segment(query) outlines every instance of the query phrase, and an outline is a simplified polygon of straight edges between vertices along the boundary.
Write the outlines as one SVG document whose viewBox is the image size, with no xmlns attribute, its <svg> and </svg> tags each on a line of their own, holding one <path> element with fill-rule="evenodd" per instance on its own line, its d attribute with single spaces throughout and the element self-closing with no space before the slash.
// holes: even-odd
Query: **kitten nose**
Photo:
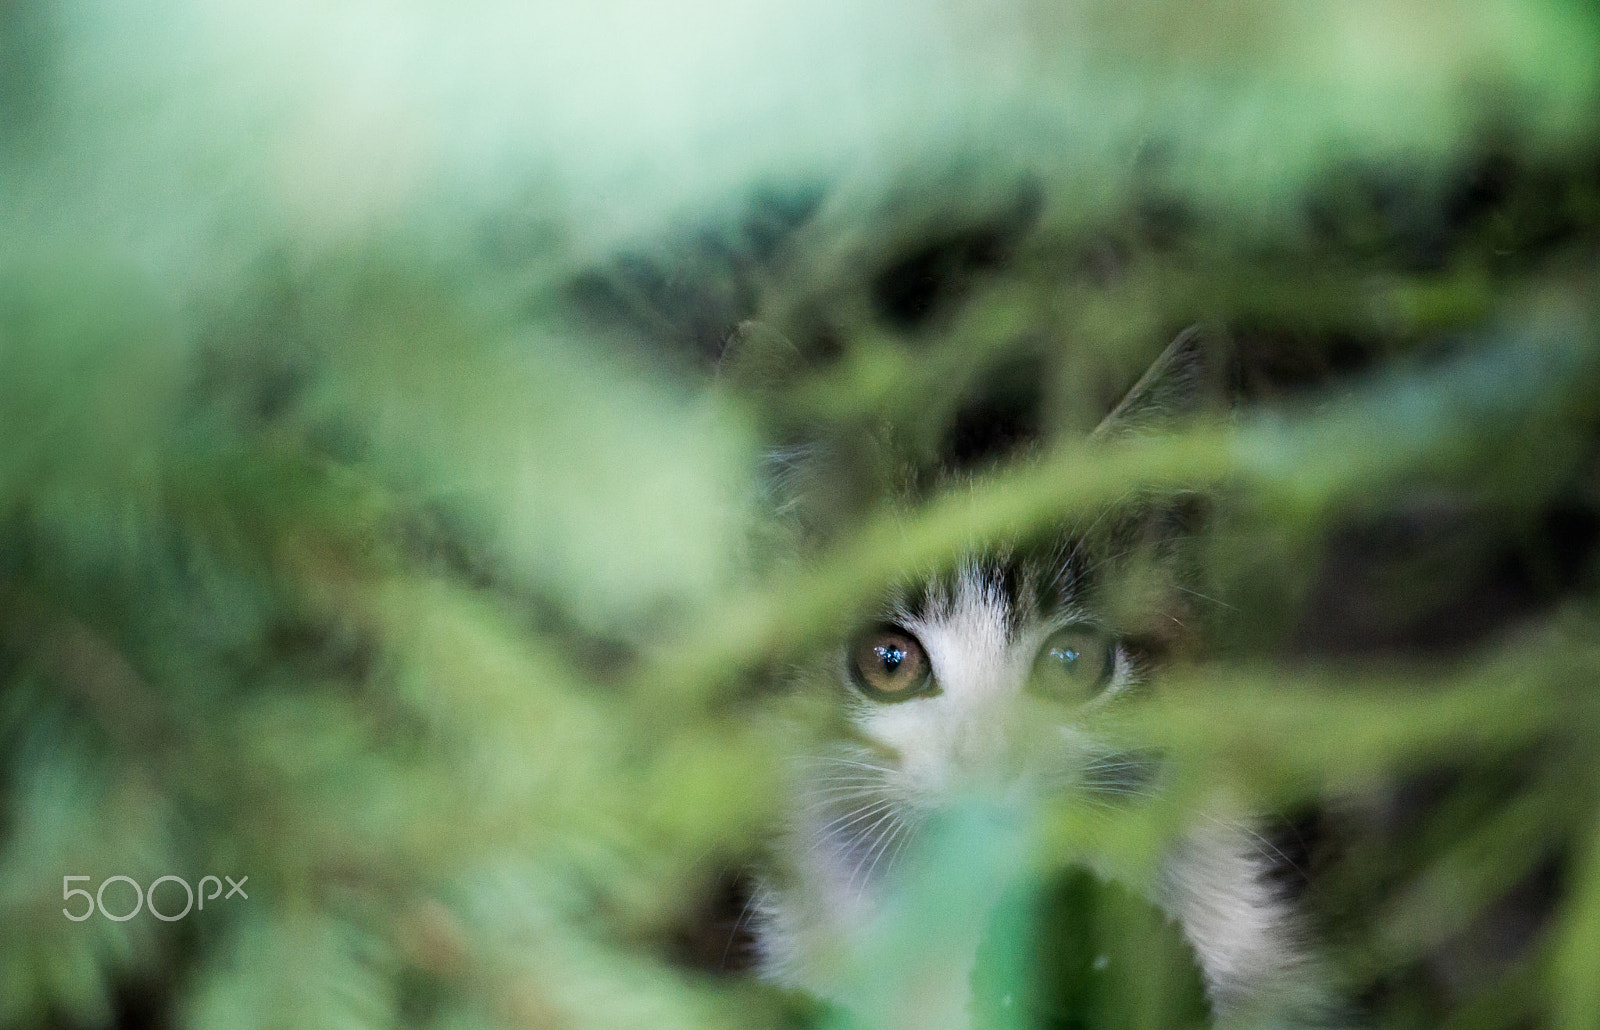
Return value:
<svg viewBox="0 0 1600 1030">
<path fill-rule="evenodd" d="M 964 773 L 964 778 L 971 780 L 981 778 L 993 772 L 996 765 L 1002 761 L 1006 750 L 1003 727 L 996 725 L 993 720 L 977 719 L 965 724 L 954 742 L 953 751 L 954 764 Z"/>
<path fill-rule="evenodd" d="M 952 760 L 968 787 L 996 795 L 1009 795 L 1025 776 L 1028 765 L 1025 756 L 1028 750 L 1024 743 L 1030 735 L 1027 727 L 1022 724 L 1012 706 L 994 704 L 965 722 L 953 743 Z"/>
<path fill-rule="evenodd" d="M 1058 758 L 1062 744 L 1059 731 L 1059 716 L 1044 705 L 997 700 L 970 715 L 951 744 L 951 764 L 962 786 L 996 799 L 1013 800 L 1039 786 L 1039 777 L 1045 774 L 1053 753 Z"/>
</svg>

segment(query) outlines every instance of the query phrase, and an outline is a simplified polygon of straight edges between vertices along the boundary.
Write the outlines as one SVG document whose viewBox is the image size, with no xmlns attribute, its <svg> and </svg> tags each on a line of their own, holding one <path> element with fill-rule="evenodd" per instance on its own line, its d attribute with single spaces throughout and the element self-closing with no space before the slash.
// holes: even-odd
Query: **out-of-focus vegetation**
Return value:
<svg viewBox="0 0 1600 1030">
<path fill-rule="evenodd" d="M 1219 791 L 1292 824 L 1279 839 L 1358 1023 L 1384 1027 L 1600 1027 L 1600 488 L 1596 246 L 1600 239 L 1600 23 L 1580 2 L 883 3 L 476 4 L 0 3 L 0 1027 L 684 1027 L 902 1023 L 915 1005 L 917 951 L 961 920 L 993 923 L 977 976 L 981 1022 L 1060 1027 L 1195 1026 L 1203 1011 L 1181 942 L 1133 892 L 1055 874 L 1082 856 L 1136 887 L 1195 799 Z M 1205 544 L 1207 644 L 1115 729 L 1171 759 L 1165 794 L 1117 813 L 1066 807 L 1026 830 L 981 832 L 957 819 L 914 874 L 854 1013 L 823 1011 L 742 977 L 732 871 L 756 857 L 780 806 L 785 670 L 823 646 L 890 579 L 970 544 L 1096 510 L 1136 487 L 1198 489 L 1215 499 Z M 1043 451 L 912 508 L 883 504 L 867 476 L 826 482 L 807 549 L 789 548 L 758 475 L 766 448 L 891 433 L 915 455 L 934 454 L 976 390 L 1021 384 Z M 1239 404 L 1184 434 L 1089 448 L 1081 438 L 1177 329 L 1201 320 L 1236 344 Z M 248 898 L 218 899 L 178 920 L 65 917 L 62 878 L 199 881 L 248 876 Z M 753 318 L 793 343 L 767 365 L 708 371 L 736 326 Z M 132 887 L 115 881 L 102 896 L 113 915 L 133 907 Z"/>
</svg>

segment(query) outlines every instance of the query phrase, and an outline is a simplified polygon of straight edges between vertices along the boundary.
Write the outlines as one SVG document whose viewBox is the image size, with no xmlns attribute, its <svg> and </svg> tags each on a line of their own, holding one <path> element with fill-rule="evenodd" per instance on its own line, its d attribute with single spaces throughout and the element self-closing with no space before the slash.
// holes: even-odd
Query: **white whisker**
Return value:
<svg viewBox="0 0 1600 1030">
<path fill-rule="evenodd" d="M 821 764 L 838 765 L 868 770 L 875 772 L 888 773 L 892 771 L 889 767 L 881 765 L 841 758 L 836 756 L 824 756 L 816 760 Z"/>
<path fill-rule="evenodd" d="M 1245 824 L 1235 820 L 1219 818 L 1205 813 L 1201 813 L 1204 818 L 1217 825 L 1243 834 L 1249 838 L 1260 853 L 1269 858 L 1275 857 L 1286 864 L 1303 878 L 1307 878 L 1307 873 L 1280 848 L 1263 835 Z"/>
<path fill-rule="evenodd" d="M 905 830 L 906 823 L 904 819 L 897 815 L 888 832 L 883 838 L 878 847 L 876 856 L 869 867 L 863 880 L 863 888 L 871 883 L 873 874 L 878 864 L 889 849 L 890 844 Z"/>
<path fill-rule="evenodd" d="M 726 969 L 729 955 L 734 942 L 737 938 L 740 928 L 754 912 L 758 898 L 758 892 L 752 889 L 730 931 L 720 962 L 721 968 Z"/>
<path fill-rule="evenodd" d="M 884 799 L 864 809 L 856 809 L 832 821 L 817 831 L 818 837 L 825 837 L 832 831 L 841 831 L 880 811 L 888 808 L 892 809 L 893 803 L 892 799 Z"/>
<path fill-rule="evenodd" d="M 886 870 L 886 877 L 892 873 L 906 846 L 916 834 L 916 829 L 906 820 L 902 825 L 905 831 L 889 860 Z"/>
<path fill-rule="evenodd" d="M 854 838 L 852 842 L 852 846 L 874 835 L 880 826 L 889 820 L 899 820 L 897 813 L 892 808 Z M 862 857 L 856 864 L 855 868 L 851 875 L 848 886 L 850 890 L 854 890 L 856 877 L 860 874 L 863 866 L 878 850 L 881 845 L 883 839 L 882 835 L 878 835 L 878 839 L 868 851 L 867 855 Z M 861 889 L 865 890 L 869 883 L 870 871 L 863 880 Z"/>
</svg>

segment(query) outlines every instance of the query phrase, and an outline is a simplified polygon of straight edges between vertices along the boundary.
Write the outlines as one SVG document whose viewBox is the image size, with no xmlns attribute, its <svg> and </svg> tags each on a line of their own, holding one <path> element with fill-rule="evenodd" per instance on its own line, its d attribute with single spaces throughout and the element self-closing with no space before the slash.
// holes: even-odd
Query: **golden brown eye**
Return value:
<svg viewBox="0 0 1600 1030">
<path fill-rule="evenodd" d="M 1069 626 L 1052 634 L 1041 648 L 1035 661 L 1030 687 L 1036 694 L 1064 701 L 1086 701 L 1098 694 L 1111 680 L 1115 663 L 1115 643 L 1109 636 L 1091 626 Z"/>
<path fill-rule="evenodd" d="M 925 693 L 932 684 L 931 668 L 926 653 L 914 637 L 899 628 L 886 626 L 873 628 L 858 636 L 850 647 L 849 660 L 852 675 L 858 687 L 868 696 L 881 701 L 898 701 Z"/>
</svg>

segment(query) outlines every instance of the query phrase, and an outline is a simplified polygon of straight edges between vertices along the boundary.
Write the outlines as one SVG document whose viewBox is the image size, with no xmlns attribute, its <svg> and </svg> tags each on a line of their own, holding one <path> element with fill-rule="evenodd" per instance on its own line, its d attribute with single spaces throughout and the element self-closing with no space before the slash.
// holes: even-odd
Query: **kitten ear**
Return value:
<svg viewBox="0 0 1600 1030">
<path fill-rule="evenodd" d="M 805 361 L 799 349 L 780 332 L 768 324 L 752 320 L 739 322 L 727 339 L 717 364 L 717 378 L 738 390 L 764 394 L 780 387 L 802 370 Z"/>
<path fill-rule="evenodd" d="M 1141 491 L 1115 507 L 1115 518 L 1097 520 L 1099 527 L 1090 546 L 1107 555 L 1104 582 L 1116 585 L 1101 601 L 1132 646 L 1153 661 L 1175 656 L 1193 644 L 1192 630 L 1204 615 L 1195 605 L 1197 579 L 1202 575 L 1191 543 L 1207 516 L 1206 497 L 1192 492 Z M 1180 332 L 1090 437 L 1096 440 L 1120 439 L 1174 430 L 1205 412 L 1223 408 L 1228 357 L 1221 332 L 1197 325 Z"/>
<path fill-rule="evenodd" d="M 1112 411 L 1091 434 L 1091 439 L 1105 439 L 1159 432 L 1171 428 L 1208 409 L 1220 406 L 1223 399 L 1222 380 L 1227 364 L 1221 332 L 1198 324 L 1184 329 L 1153 363 Z"/>
<path fill-rule="evenodd" d="M 792 420 L 780 416 L 773 420 L 778 436 L 788 442 L 768 450 L 760 481 L 766 508 L 808 537 L 824 538 L 858 521 L 882 495 L 886 462 L 877 438 L 870 432 L 841 433 L 837 427 L 817 426 L 810 419 Z M 782 411 L 789 400 L 785 392 L 812 370 L 805 354 L 781 332 L 767 323 L 749 320 L 739 323 L 728 338 L 717 368 L 718 385 L 756 404 L 767 415 Z"/>
</svg>

